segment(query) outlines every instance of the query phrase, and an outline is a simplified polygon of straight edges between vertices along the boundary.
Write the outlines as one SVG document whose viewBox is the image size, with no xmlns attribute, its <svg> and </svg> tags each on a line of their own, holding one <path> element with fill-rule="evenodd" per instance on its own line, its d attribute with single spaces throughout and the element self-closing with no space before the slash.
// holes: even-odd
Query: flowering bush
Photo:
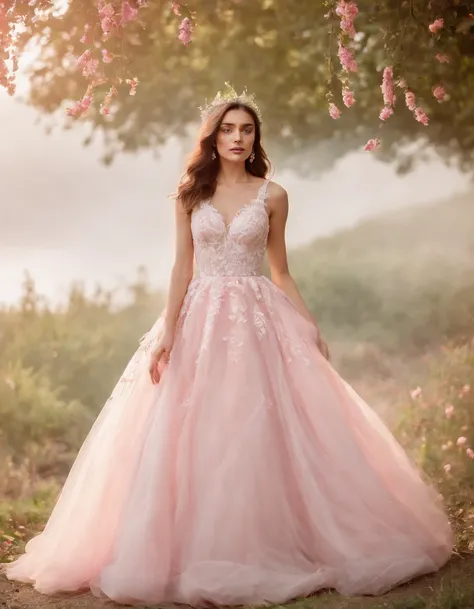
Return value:
<svg viewBox="0 0 474 609">
<path fill-rule="evenodd" d="M 458 543 L 460 549 L 474 549 L 474 442 L 474 340 L 460 348 L 444 347 L 438 354 L 431 356 L 431 374 L 424 384 L 412 389 L 397 430 L 400 440 L 431 479 L 435 480 L 449 506 L 458 529 Z"/>
</svg>

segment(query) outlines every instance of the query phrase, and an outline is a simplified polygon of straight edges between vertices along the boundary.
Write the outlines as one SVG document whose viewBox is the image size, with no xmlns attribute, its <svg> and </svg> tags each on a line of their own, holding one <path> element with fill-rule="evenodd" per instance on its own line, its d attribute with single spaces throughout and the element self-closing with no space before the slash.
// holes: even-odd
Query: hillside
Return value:
<svg viewBox="0 0 474 609">
<path fill-rule="evenodd" d="M 435 343 L 467 336 L 474 324 L 474 192 L 452 200 L 430 205 L 388 213 L 363 222 L 356 227 L 316 241 L 306 246 L 292 250 L 289 256 L 290 268 L 307 302 L 330 338 L 348 341 L 369 341 L 391 350 L 422 350 Z"/>
<path fill-rule="evenodd" d="M 405 266 L 407 271 L 414 265 L 419 268 L 438 264 L 463 270 L 472 270 L 474 266 L 474 191 L 451 200 L 383 214 L 362 222 L 354 228 L 338 232 L 332 236 L 318 239 L 309 245 L 293 249 L 290 255 L 292 266 L 298 267 L 301 261 L 316 269 L 321 262 L 335 264 L 361 264 L 388 271 L 393 268 Z"/>
</svg>

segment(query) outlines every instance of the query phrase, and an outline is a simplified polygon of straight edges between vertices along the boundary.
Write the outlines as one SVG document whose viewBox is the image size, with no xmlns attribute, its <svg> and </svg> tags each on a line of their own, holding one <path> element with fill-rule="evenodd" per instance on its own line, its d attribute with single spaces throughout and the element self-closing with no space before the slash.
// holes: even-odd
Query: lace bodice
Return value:
<svg viewBox="0 0 474 609">
<path fill-rule="evenodd" d="M 261 267 L 265 252 L 269 228 L 269 219 L 266 207 L 266 198 L 268 180 L 265 180 L 258 192 L 257 197 L 242 207 L 227 226 L 222 215 L 209 200 L 204 201 L 193 210 L 191 221 L 196 263 L 200 276 L 249 276 L 261 274 Z"/>
</svg>

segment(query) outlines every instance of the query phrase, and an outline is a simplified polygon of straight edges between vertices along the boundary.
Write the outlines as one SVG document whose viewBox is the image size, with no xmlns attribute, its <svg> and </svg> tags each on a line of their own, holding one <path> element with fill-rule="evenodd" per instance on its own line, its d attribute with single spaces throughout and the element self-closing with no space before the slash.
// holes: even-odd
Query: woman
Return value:
<svg viewBox="0 0 474 609">
<path fill-rule="evenodd" d="M 435 490 L 426 485 L 388 429 L 327 361 L 328 349 L 288 270 L 284 234 L 289 204 L 285 190 L 267 179 L 268 162 L 260 140 L 260 117 L 252 97 L 244 96 L 219 97 L 206 109 L 200 141 L 180 185 L 176 202 L 176 254 L 166 310 L 143 340 L 84 443 L 44 531 L 28 543 L 25 554 L 5 568 L 9 579 L 32 582 L 37 590 L 45 594 L 86 589 L 119 602 L 147 604 L 171 601 L 195 605 L 279 603 L 329 587 L 346 595 L 377 594 L 415 576 L 437 570 L 448 560 L 452 547 L 452 532 Z M 265 251 L 270 265 L 271 281 L 260 273 Z M 200 276 L 192 279 L 194 256 Z"/>
</svg>

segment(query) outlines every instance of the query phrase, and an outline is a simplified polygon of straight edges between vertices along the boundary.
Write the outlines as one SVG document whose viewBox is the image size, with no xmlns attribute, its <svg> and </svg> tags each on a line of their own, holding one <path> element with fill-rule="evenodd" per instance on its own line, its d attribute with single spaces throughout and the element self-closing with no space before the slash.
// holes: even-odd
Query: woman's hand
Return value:
<svg viewBox="0 0 474 609">
<path fill-rule="evenodd" d="M 159 341 L 157 347 L 152 352 L 150 357 L 149 370 L 150 376 L 153 384 L 158 384 L 164 367 L 169 361 L 174 342 L 174 333 L 170 332 L 166 332 Z"/>
</svg>

